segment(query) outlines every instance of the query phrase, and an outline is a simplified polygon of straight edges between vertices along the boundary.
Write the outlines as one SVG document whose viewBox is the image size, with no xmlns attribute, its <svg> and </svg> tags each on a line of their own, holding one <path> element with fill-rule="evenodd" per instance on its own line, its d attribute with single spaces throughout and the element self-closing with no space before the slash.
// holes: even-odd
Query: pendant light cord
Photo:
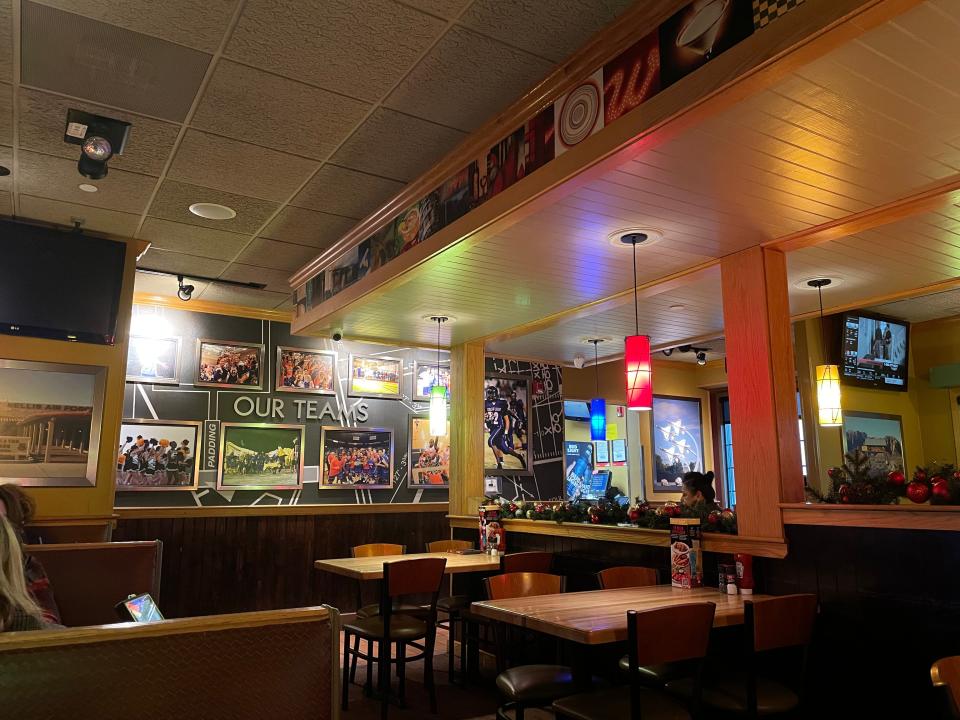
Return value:
<svg viewBox="0 0 960 720">
<path fill-rule="evenodd" d="M 824 320 L 822 297 L 822 285 L 817 286 L 819 302 L 820 320 L 819 327 L 820 331 L 821 349 L 823 355 L 824 363 L 827 360 L 825 343 Z"/>
<path fill-rule="evenodd" d="M 599 382 L 598 359 L 598 346 L 599 340 L 594 340 L 592 341 L 595 347 L 595 370 L 596 392 L 596 397 L 599 397 Z"/>
<path fill-rule="evenodd" d="M 437 368 L 436 381 L 439 385 L 440 375 L 440 353 L 441 331 L 442 319 L 439 317 L 437 317 L 438 329 L 437 352 Z"/>
<path fill-rule="evenodd" d="M 635 334 L 639 336 L 639 323 L 638 306 L 637 287 L 638 281 L 637 277 L 636 256 L 636 242 L 634 239 L 633 246 L 633 285 L 635 301 Z"/>
</svg>

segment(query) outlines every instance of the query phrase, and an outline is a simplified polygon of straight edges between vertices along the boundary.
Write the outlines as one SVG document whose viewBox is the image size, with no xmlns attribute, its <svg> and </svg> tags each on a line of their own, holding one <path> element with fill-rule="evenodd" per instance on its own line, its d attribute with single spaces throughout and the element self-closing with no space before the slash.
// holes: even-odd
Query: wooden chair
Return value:
<svg viewBox="0 0 960 720">
<path fill-rule="evenodd" d="M 564 695 L 571 693 L 573 686 L 573 674 L 570 667 L 553 664 L 530 664 L 506 669 L 499 673 L 496 680 L 497 687 L 504 701 L 495 713 L 499 720 L 508 720 L 507 711 L 513 708 L 516 720 L 523 720 L 525 708 L 543 706 Z M 563 593 L 566 579 L 562 576 L 533 572 L 517 572 L 485 578 L 484 583 L 488 598 L 492 600 Z M 503 661 L 503 643 L 498 642 L 498 667 Z"/>
<path fill-rule="evenodd" d="M 506 573 L 526 572 L 543 573 L 550 573 L 552 568 L 553 560 L 553 553 L 548 552 L 530 551 L 503 555 L 501 558 L 501 572 Z"/>
<path fill-rule="evenodd" d="M 631 566 L 619 566 L 605 569 L 597 573 L 597 578 L 600 589 L 613 589 L 652 586 L 658 584 L 658 573 L 654 568 Z"/>
<path fill-rule="evenodd" d="M 420 659 L 424 659 L 424 682 L 429 693 L 431 712 L 437 713 L 436 696 L 433 674 L 433 658 L 436 636 L 437 605 L 446 563 L 445 558 L 419 558 L 388 563 L 384 563 L 379 614 L 344 624 L 344 649 L 342 709 L 348 710 L 348 686 L 351 658 L 361 658 L 367 661 L 367 687 L 372 686 L 372 668 L 374 663 L 378 663 L 378 687 L 381 697 L 381 718 L 386 718 L 391 695 L 390 682 L 390 667 L 396 663 L 399 683 L 397 697 L 402 707 L 405 697 L 405 663 Z M 426 620 L 397 611 L 398 601 L 404 597 L 418 594 L 431 594 L 431 601 L 427 607 Z M 352 636 L 367 640 L 367 653 L 350 648 L 349 641 Z M 408 645 L 421 653 L 406 657 L 406 650 Z M 396 644 L 396 657 L 392 657 L 392 648 Z"/>
<path fill-rule="evenodd" d="M 351 552 L 351 556 L 355 558 L 394 555 L 402 555 L 406 553 L 406 546 L 401 544 L 381 543 L 372 543 L 352 547 Z"/>
<path fill-rule="evenodd" d="M 447 597 L 440 599 L 438 603 L 438 611 L 446 615 L 447 619 L 438 621 L 438 628 L 448 631 L 448 677 L 451 684 L 455 684 L 455 677 L 454 648 L 456 640 L 456 628 L 463 625 L 462 612 L 469 606 L 471 599 L 468 595 L 460 594 L 452 594 L 452 577 L 451 580 L 451 594 Z M 426 550 L 433 553 L 446 552 L 454 552 L 473 549 L 474 544 L 470 541 L 464 540 L 449 539 L 426 542 Z M 461 662 L 461 673 L 464 669 Z"/>
<path fill-rule="evenodd" d="M 744 671 L 710 679 L 702 687 L 702 702 L 705 707 L 729 714 L 739 714 L 754 718 L 760 715 L 773 715 L 791 713 L 799 707 L 805 678 L 807 653 L 817 611 L 817 597 L 811 594 L 797 594 L 744 602 L 744 620 L 747 662 Z M 764 653 L 791 648 L 801 651 L 800 671 L 793 688 L 778 681 L 759 675 L 757 671 Z M 694 685 L 687 678 L 666 683 L 665 687 L 669 693 L 685 697 L 691 697 Z"/>
<path fill-rule="evenodd" d="M 668 720 L 687 720 L 692 717 L 690 711 L 679 702 L 665 693 L 648 688 L 640 682 L 637 670 L 640 666 L 692 662 L 697 665 L 693 680 L 692 691 L 693 708 L 696 709 L 700 692 L 703 662 L 707 652 L 716 607 L 714 603 L 688 603 L 661 609 L 639 612 L 631 610 L 627 613 L 630 672 L 631 682 L 628 686 L 597 693 L 583 693 L 556 700 L 552 707 L 558 720 Z"/>
<path fill-rule="evenodd" d="M 932 682 L 935 687 L 945 687 L 948 694 L 948 701 L 951 717 L 960 718 L 960 656 L 953 656 L 940 659 L 932 665 L 930 673 Z"/>
</svg>

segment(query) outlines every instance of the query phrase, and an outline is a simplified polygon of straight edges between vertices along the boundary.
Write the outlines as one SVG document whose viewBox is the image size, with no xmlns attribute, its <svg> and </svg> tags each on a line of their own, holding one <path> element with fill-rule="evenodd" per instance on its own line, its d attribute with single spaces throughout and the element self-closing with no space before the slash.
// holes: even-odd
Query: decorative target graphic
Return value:
<svg viewBox="0 0 960 720">
<path fill-rule="evenodd" d="M 575 146 L 604 126 L 602 79 L 602 69 L 596 72 L 566 95 L 559 99 L 555 104 L 555 154 L 558 155 Z"/>
</svg>

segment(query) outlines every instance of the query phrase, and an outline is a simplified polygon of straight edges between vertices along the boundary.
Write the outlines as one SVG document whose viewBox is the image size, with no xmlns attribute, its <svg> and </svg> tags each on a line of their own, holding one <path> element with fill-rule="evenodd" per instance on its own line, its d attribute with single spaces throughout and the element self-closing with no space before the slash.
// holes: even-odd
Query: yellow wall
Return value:
<svg viewBox="0 0 960 720">
<path fill-rule="evenodd" d="M 957 464 L 958 459 L 957 435 L 959 428 L 955 427 L 957 414 L 956 410 L 955 393 L 946 388 L 932 388 L 929 383 L 929 372 L 931 367 L 948 364 L 960 363 L 960 316 L 917 324 L 911 327 L 911 353 L 915 362 L 916 387 L 919 410 L 919 420 L 923 441 L 923 448 L 926 462 L 946 462 Z"/>
</svg>

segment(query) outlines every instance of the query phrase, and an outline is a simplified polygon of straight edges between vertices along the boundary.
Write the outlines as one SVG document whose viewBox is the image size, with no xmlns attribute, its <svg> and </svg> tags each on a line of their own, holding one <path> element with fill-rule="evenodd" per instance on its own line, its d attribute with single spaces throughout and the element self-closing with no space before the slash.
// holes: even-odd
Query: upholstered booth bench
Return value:
<svg viewBox="0 0 960 720">
<path fill-rule="evenodd" d="M 0 634 L 0 694 L 3 717 L 31 720 L 43 718 L 96 718 L 100 720 L 129 720 L 133 718 L 203 718 L 207 720 L 263 720 L 268 717 L 289 720 L 334 720 L 338 719 L 339 615 L 334 608 L 316 607 L 167 620 L 150 624 L 125 623 L 116 625 Z"/>
</svg>

